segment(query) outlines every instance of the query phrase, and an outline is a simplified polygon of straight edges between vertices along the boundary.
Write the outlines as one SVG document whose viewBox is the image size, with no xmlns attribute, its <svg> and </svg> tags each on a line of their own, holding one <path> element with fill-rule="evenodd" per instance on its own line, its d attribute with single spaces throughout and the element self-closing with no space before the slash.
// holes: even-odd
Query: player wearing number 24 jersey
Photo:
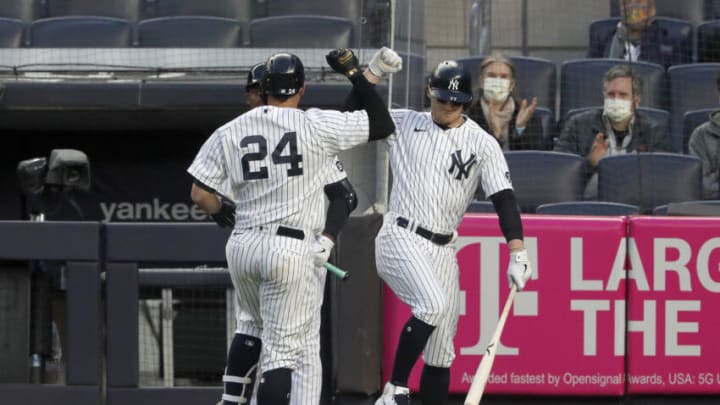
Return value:
<svg viewBox="0 0 720 405">
<path fill-rule="evenodd" d="M 232 391 L 223 394 L 224 404 L 246 403 L 251 398 L 256 368 L 262 370 L 256 399 L 259 405 L 290 404 L 292 374 L 296 371 L 304 344 L 318 336 L 320 310 L 325 269 L 317 264 L 312 246 L 324 223 L 324 187 L 327 180 L 327 169 L 338 152 L 369 141 L 387 137 L 395 128 L 383 101 L 357 68 L 358 60 L 351 51 L 340 49 L 327 55 L 328 62 L 335 71 L 345 74 L 368 107 L 365 112 L 344 112 L 314 109 L 303 111 L 297 108 L 305 89 L 303 63 L 294 55 L 284 53 L 272 55 L 265 64 L 266 72 L 262 86 L 267 105 L 253 109 L 216 130 L 203 145 L 188 171 L 195 179 L 191 192 L 193 201 L 212 216 L 222 208 L 214 191 L 229 181 L 236 208 L 234 229 L 226 245 L 226 253 L 232 281 L 237 292 L 239 309 L 246 317 L 240 321 L 230 349 L 236 354 L 233 364 L 228 365 L 223 381 L 232 384 Z"/>
<path fill-rule="evenodd" d="M 378 273 L 399 298 L 412 308 L 412 316 L 402 327 L 390 379 L 375 405 L 406 405 L 410 402 L 408 380 L 412 369 L 422 352 L 425 365 L 421 376 L 420 393 L 423 404 L 444 404 L 447 400 L 450 378 L 450 367 L 455 356 L 453 342 L 456 331 L 460 305 L 459 270 L 453 243 L 457 236 L 456 230 L 480 181 L 485 192 L 492 200 L 500 220 L 500 225 L 511 252 L 508 274 L 509 280 L 522 290 L 532 271 L 524 248 L 522 225 L 503 153 L 495 139 L 462 113 L 472 100 L 472 88 L 469 74 L 455 61 L 444 61 L 437 66 L 428 80 L 426 90 L 431 102 L 431 112 L 395 109 L 390 112 L 398 130 L 387 141 L 390 147 L 390 162 L 394 180 L 389 207 L 375 242 Z M 352 93 L 345 106 L 349 109 L 358 108 Z"/>
</svg>

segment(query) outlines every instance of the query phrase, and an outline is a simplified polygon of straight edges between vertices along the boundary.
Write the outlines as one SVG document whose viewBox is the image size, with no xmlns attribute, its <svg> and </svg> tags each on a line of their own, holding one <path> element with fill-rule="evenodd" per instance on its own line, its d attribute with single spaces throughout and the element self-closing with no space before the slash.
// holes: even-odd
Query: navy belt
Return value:
<svg viewBox="0 0 720 405">
<path fill-rule="evenodd" d="M 415 226 L 415 233 L 428 240 L 438 245 L 446 245 L 452 240 L 453 234 L 444 234 L 434 233 L 427 229 L 420 226 Z M 407 218 L 401 217 L 396 217 L 396 223 L 397 225 L 404 228 L 408 228 L 410 222 Z"/>
<path fill-rule="evenodd" d="M 283 226 L 279 226 L 277 229 L 276 235 L 281 236 L 292 238 L 300 240 L 304 240 L 305 236 L 304 231 L 297 229 L 287 227 Z"/>
</svg>

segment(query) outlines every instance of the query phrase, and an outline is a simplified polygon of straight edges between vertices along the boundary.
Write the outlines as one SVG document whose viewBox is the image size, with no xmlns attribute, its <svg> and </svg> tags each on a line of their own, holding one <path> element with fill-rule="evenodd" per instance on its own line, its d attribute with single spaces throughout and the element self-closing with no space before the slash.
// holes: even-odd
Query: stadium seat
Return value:
<svg viewBox="0 0 720 405">
<path fill-rule="evenodd" d="M 143 4 L 146 0 L 124 0 L 120 1 L 114 0 L 42 0 L 45 5 L 45 17 L 74 16 L 82 16 L 87 15 L 113 17 L 122 18 L 134 21 L 138 20 L 140 15 L 141 1 Z"/>
<path fill-rule="evenodd" d="M 258 18 L 289 15 L 298 15 L 305 14 L 320 15 L 346 18 L 354 22 L 358 22 L 363 14 L 363 0 L 306 0 L 302 1 L 294 0 L 264 0 L 256 2 L 254 17 Z"/>
<path fill-rule="evenodd" d="M 691 215 L 704 216 L 720 216 L 720 200 L 694 200 L 662 205 L 654 208 L 653 213 L 655 215 L 680 215 L 687 216 Z"/>
<path fill-rule="evenodd" d="M 256 2 L 253 0 L 213 0 L 209 1 L 195 0 L 144 0 L 145 4 L 142 17 L 145 19 L 169 16 L 210 16 L 230 18 L 246 22 L 252 19 L 251 4 Z"/>
<path fill-rule="evenodd" d="M 354 47 L 353 34 L 354 26 L 351 20 L 344 18 L 319 15 L 288 15 L 255 19 L 250 22 L 250 43 L 251 47 L 288 48 L 325 48 Z"/>
<path fill-rule="evenodd" d="M 670 90 L 672 132 L 678 134 L 683 133 L 683 117 L 687 111 L 718 107 L 718 95 L 716 83 L 717 76 L 720 71 L 720 63 L 703 63 L 701 64 L 693 64 L 673 66 L 668 69 L 669 86 Z"/>
<path fill-rule="evenodd" d="M 25 25 L 22 20 L 11 18 L 0 18 L 0 48 L 8 48 L 21 47 L 23 43 L 23 36 Z"/>
<path fill-rule="evenodd" d="M 649 116 L 654 120 L 660 123 L 666 130 L 669 133 L 671 125 L 671 115 L 668 111 L 661 109 L 645 107 L 639 107 L 637 110 Z M 569 110 L 561 122 L 562 126 L 574 115 L 592 109 L 602 109 L 602 106 L 590 107 L 576 108 Z M 681 153 L 681 147 L 679 146 L 675 150 L 679 153 Z"/>
<path fill-rule="evenodd" d="M 242 45 L 242 32 L 241 23 L 237 20 L 228 18 L 205 16 L 170 16 L 144 20 L 137 23 L 137 45 L 141 47 L 183 47 L 204 48 L 208 47 L 223 48 L 238 47 Z"/>
<path fill-rule="evenodd" d="M 521 99 L 524 98 L 530 99 L 534 96 L 538 98 L 538 106 L 549 109 L 554 112 L 556 107 L 556 64 L 550 60 L 532 57 L 513 56 L 509 58 L 516 68 L 518 79 L 515 91 L 515 96 Z M 478 80 L 480 72 L 480 66 L 484 58 L 481 56 L 456 59 L 471 73 L 473 81 L 473 87 L 479 88 Z"/>
<path fill-rule="evenodd" d="M 0 17 L 20 19 L 27 22 L 40 17 L 43 15 L 42 10 L 41 3 L 36 0 L 7 0 L 3 1 L 0 1 Z"/>
<path fill-rule="evenodd" d="M 658 17 L 654 18 L 660 26 L 667 31 L 673 45 L 682 51 L 675 63 L 680 64 L 688 63 L 692 62 L 693 50 L 693 37 L 692 24 L 688 21 L 680 19 L 663 17 Z M 607 56 L 611 41 L 616 31 L 619 18 L 611 18 L 607 19 L 592 21 L 589 27 L 589 38 L 588 57 L 595 58 L 603 58 Z"/>
<path fill-rule="evenodd" d="M 129 20 L 111 17 L 91 16 L 68 16 L 66 17 L 56 17 L 36 20 L 31 23 L 28 35 L 27 46 L 36 47 L 129 47 L 132 43 L 132 26 Z"/>
<path fill-rule="evenodd" d="M 560 118 L 564 117 L 569 110 L 576 108 L 598 106 L 603 104 L 602 81 L 605 74 L 610 68 L 618 64 L 629 63 L 622 60 L 608 59 L 578 59 L 564 62 L 560 65 Z M 661 65 L 645 62 L 634 62 L 629 65 L 637 71 L 643 82 L 642 105 L 648 107 L 659 109 L 666 109 L 666 87 L 665 70 Z"/>
<path fill-rule="evenodd" d="M 539 118 L 543 129 L 544 141 L 544 145 L 546 150 L 553 150 L 555 140 L 558 135 L 558 131 L 556 122 L 553 111 L 548 108 L 540 107 L 536 107 L 535 113 Z"/>
<path fill-rule="evenodd" d="M 535 212 L 537 214 L 560 215 L 631 215 L 639 213 L 639 206 L 614 202 L 598 201 L 569 201 L 567 202 L 549 203 L 538 206 Z"/>
<path fill-rule="evenodd" d="M 471 213 L 496 213 L 493 203 L 489 201 L 483 201 L 473 200 L 469 205 L 466 212 Z"/>
<path fill-rule="evenodd" d="M 720 62 L 720 20 L 705 21 L 696 28 L 697 58 L 697 62 L 701 63 L 708 62 Z"/>
<path fill-rule="evenodd" d="M 584 168 L 585 163 L 582 157 L 574 154 L 548 151 L 507 151 L 505 155 L 509 168 L 513 186 L 518 203 L 523 212 L 530 213 L 534 212 L 537 206 L 547 203 L 581 200 L 583 191 L 583 181 L 585 177 Z"/>
<path fill-rule="evenodd" d="M 598 200 L 624 203 L 640 206 L 640 213 L 652 213 L 654 207 L 672 202 L 698 200 L 702 198 L 702 163 L 697 157 L 679 154 L 667 153 L 638 153 L 634 154 L 609 156 L 600 160 L 598 167 Z"/>
<path fill-rule="evenodd" d="M 689 151 L 688 145 L 691 134 L 698 126 L 708 121 L 712 112 L 718 111 L 720 107 L 717 108 L 694 110 L 686 112 L 683 117 L 683 153 L 687 154 Z"/>
</svg>

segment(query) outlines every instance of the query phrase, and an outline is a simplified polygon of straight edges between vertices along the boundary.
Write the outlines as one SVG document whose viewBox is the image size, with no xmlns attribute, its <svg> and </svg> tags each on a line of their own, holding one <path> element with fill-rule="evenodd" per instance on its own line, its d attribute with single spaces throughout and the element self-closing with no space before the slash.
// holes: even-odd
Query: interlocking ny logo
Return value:
<svg viewBox="0 0 720 405">
<path fill-rule="evenodd" d="M 455 78 L 454 78 L 450 80 L 448 86 L 448 90 L 454 91 L 458 91 L 459 89 L 459 80 Z"/>
<path fill-rule="evenodd" d="M 461 150 L 458 150 L 451 154 L 452 164 L 448 171 L 451 175 L 457 167 L 457 173 L 455 176 L 455 180 L 461 180 L 463 176 L 467 179 L 469 175 L 469 171 L 476 162 L 476 155 L 472 153 L 470 157 L 467 161 L 463 162 L 461 154 L 462 154 Z"/>
</svg>

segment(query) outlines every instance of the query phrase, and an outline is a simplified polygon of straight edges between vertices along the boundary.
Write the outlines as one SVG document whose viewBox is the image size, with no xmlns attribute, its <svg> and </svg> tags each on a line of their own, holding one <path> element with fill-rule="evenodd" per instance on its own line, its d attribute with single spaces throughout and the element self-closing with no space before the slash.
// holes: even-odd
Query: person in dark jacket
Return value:
<svg viewBox="0 0 720 405">
<path fill-rule="evenodd" d="M 537 104 L 537 98 L 533 97 L 529 103 L 526 99 L 519 101 L 511 96 L 517 81 L 515 68 L 511 62 L 499 53 L 494 53 L 483 60 L 479 79 L 481 96 L 465 113 L 475 121 L 487 132 L 494 135 L 503 150 L 540 149 L 545 149 L 543 129 L 539 117 L 534 114 Z"/>
<path fill-rule="evenodd" d="M 594 109 L 574 115 L 564 124 L 554 148 L 555 151 L 572 153 L 585 157 L 587 172 L 591 177 L 586 187 L 585 199 L 595 199 L 597 195 L 597 179 L 595 173 L 600 159 L 607 156 L 639 152 L 672 152 L 671 140 L 667 129 L 657 121 L 637 110 L 641 100 L 642 81 L 628 65 L 616 65 L 609 69 L 604 76 L 603 85 L 604 104 L 602 109 Z"/>
<path fill-rule="evenodd" d="M 588 56 L 592 58 L 604 58 L 623 59 L 631 61 L 644 61 L 659 64 L 666 68 L 674 64 L 689 63 L 690 50 L 686 46 L 673 39 L 668 31 L 655 20 L 656 9 L 653 0 L 619 0 L 621 19 L 615 31 L 608 33 L 608 37 L 595 41 L 593 46 L 588 50 Z"/>
<path fill-rule="evenodd" d="M 703 167 L 703 199 L 720 199 L 720 185 L 719 181 L 720 175 L 720 111 L 714 111 L 709 116 L 709 120 L 696 128 L 691 134 L 688 145 L 690 154 L 696 156 L 701 159 Z M 716 79 L 716 83 L 718 94 L 720 96 L 720 72 Z"/>
</svg>

